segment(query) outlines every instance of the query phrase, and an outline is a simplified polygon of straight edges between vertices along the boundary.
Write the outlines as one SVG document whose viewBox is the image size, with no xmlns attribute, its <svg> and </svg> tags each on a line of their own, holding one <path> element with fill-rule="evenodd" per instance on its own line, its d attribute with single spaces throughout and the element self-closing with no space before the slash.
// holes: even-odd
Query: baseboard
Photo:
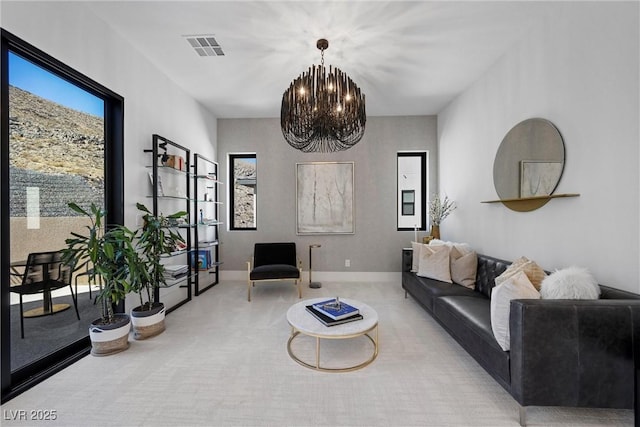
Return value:
<svg viewBox="0 0 640 427">
<path fill-rule="evenodd" d="M 313 281 L 338 282 L 336 281 L 353 282 L 371 281 L 382 282 L 395 282 L 399 283 L 401 280 L 401 272 L 337 272 L 313 271 L 312 274 Z M 237 281 L 239 280 L 246 281 L 248 275 L 246 270 L 236 271 L 238 270 L 220 270 L 220 281 Z M 303 282 L 308 282 L 309 278 L 308 271 L 303 272 Z"/>
</svg>

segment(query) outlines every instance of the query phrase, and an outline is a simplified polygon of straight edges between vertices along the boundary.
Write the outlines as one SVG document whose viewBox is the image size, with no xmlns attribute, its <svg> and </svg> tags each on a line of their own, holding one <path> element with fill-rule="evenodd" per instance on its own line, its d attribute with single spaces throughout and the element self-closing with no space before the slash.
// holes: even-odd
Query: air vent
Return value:
<svg viewBox="0 0 640 427">
<path fill-rule="evenodd" d="M 225 55 L 221 47 L 216 40 L 212 35 L 196 35 L 192 36 L 184 36 L 189 43 L 195 50 L 198 55 L 203 57 L 206 56 L 223 56 Z"/>
</svg>

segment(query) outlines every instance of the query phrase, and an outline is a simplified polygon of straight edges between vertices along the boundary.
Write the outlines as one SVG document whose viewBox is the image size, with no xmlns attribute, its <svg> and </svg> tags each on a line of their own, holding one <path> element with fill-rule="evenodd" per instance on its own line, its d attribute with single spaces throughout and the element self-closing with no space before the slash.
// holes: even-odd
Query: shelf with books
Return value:
<svg viewBox="0 0 640 427">
<path fill-rule="evenodd" d="M 193 174 L 192 172 L 194 186 L 193 199 L 194 213 L 196 218 L 194 254 L 195 284 L 195 294 L 197 295 L 216 285 L 219 281 L 220 252 L 219 247 L 219 226 L 223 224 L 218 220 L 222 203 L 219 198 L 222 182 L 218 181 L 219 171 L 219 166 L 217 162 L 210 160 L 200 154 L 194 153 Z"/>
<path fill-rule="evenodd" d="M 155 133 L 152 137 L 152 143 L 151 148 L 143 151 L 150 154 L 150 165 L 146 166 L 151 187 L 150 196 L 152 200 L 152 212 L 154 216 L 169 212 L 186 211 L 187 221 L 170 224 L 171 228 L 180 234 L 184 240 L 184 247 L 181 247 L 162 257 L 165 268 L 165 284 L 154 290 L 154 302 L 165 302 L 167 314 L 192 299 L 194 275 L 189 273 L 191 269 L 191 258 L 193 230 L 196 226 L 191 222 L 191 184 L 190 161 L 191 153 L 189 149 Z M 176 273 L 178 266 L 181 271 Z"/>
<path fill-rule="evenodd" d="M 161 255 L 161 258 L 170 258 L 185 254 L 189 251 L 185 250 L 187 249 L 183 250 L 174 251 L 168 254 L 165 254 Z"/>
<path fill-rule="evenodd" d="M 177 285 L 185 285 L 189 282 L 188 281 L 192 279 L 192 275 L 185 275 L 185 276 L 173 279 L 166 279 L 166 280 L 165 284 L 160 287 L 162 288 L 171 288 L 176 286 Z"/>
<path fill-rule="evenodd" d="M 219 244 L 219 241 L 215 240 L 216 241 L 199 241 L 197 245 L 200 248 L 207 248 L 215 246 Z"/>
</svg>

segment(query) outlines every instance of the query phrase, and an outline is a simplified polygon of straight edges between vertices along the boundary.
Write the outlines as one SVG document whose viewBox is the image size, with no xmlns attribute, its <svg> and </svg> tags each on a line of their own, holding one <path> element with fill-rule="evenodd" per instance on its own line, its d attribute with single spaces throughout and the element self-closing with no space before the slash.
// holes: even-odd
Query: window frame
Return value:
<svg viewBox="0 0 640 427">
<path fill-rule="evenodd" d="M 427 225 L 428 187 L 429 186 L 428 179 L 428 151 L 399 151 L 397 154 L 396 167 L 397 165 L 397 188 L 396 201 L 397 223 L 397 231 L 427 231 Z M 420 159 L 420 169 L 419 188 L 403 188 L 400 179 L 400 169 L 399 160 L 403 157 L 416 157 Z M 414 215 L 403 215 L 403 195 L 408 190 L 415 190 L 414 197 Z M 412 227 L 400 226 L 400 221 L 403 216 L 414 216 L 419 213 L 420 215 L 420 224 L 416 224 Z M 420 201 L 417 202 L 418 196 Z"/>
<path fill-rule="evenodd" d="M 234 167 L 236 159 L 254 159 L 256 164 L 256 190 L 257 188 L 257 153 L 253 152 L 248 152 L 244 153 L 228 153 L 228 183 L 229 181 L 228 189 L 229 193 L 228 201 L 229 199 L 228 207 L 229 205 L 228 216 L 228 231 L 257 231 L 257 189 L 254 196 L 254 227 L 236 227 L 234 223 L 235 209 L 235 178 Z"/>
<path fill-rule="evenodd" d="M 108 213 L 107 224 L 124 224 L 124 98 L 116 93 L 4 29 L 0 29 L 0 102 L 3 106 L 0 116 L 0 171 L 0 236 L 4 236 L 1 243 L 0 265 L 2 277 L 0 289 L 0 331 L 1 353 L 0 361 L 1 395 L 3 403 L 19 394 L 88 354 L 91 348 L 88 330 L 87 336 L 60 349 L 13 372 L 11 370 L 11 342 L 9 274 L 10 268 L 10 241 L 6 236 L 10 236 L 9 157 L 9 81 L 8 59 L 10 51 L 104 100 L 104 137 L 105 141 L 104 168 L 104 206 Z M 124 311 L 124 304 L 120 304 L 118 311 Z"/>
<path fill-rule="evenodd" d="M 401 201 L 402 205 L 401 210 L 403 216 L 415 216 L 415 190 L 401 190 Z M 405 196 L 411 195 L 411 200 L 409 201 L 406 200 Z"/>
</svg>

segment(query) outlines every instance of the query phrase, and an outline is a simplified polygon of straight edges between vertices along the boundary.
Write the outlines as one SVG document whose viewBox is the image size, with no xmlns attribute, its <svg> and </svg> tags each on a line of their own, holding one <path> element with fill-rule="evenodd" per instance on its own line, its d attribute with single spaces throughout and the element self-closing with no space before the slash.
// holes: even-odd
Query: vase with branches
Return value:
<svg viewBox="0 0 640 427">
<path fill-rule="evenodd" d="M 436 239 L 440 239 L 440 225 L 451 213 L 456 207 L 455 202 L 449 199 L 446 195 L 442 199 L 437 193 L 432 196 L 429 205 L 429 215 L 431 223 L 431 236 Z"/>
</svg>

